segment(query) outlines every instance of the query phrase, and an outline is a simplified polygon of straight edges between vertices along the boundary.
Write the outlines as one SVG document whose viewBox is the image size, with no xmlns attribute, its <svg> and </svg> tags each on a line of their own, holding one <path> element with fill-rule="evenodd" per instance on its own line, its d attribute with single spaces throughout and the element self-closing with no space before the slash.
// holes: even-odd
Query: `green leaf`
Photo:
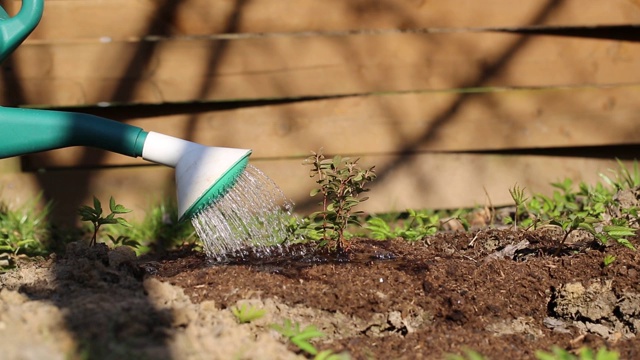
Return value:
<svg viewBox="0 0 640 360">
<path fill-rule="evenodd" d="M 585 230 L 592 234 L 595 234 L 596 232 L 596 231 L 592 224 L 585 222 L 579 224 L 578 228 Z"/>
<path fill-rule="evenodd" d="M 128 209 L 122 205 L 117 204 L 113 209 L 112 212 L 118 214 L 123 214 L 132 212 L 132 210 L 130 209 Z"/>
<path fill-rule="evenodd" d="M 317 188 L 315 188 L 310 191 L 310 196 L 313 197 L 317 195 L 319 192 L 320 194 L 321 189 Z"/>
<path fill-rule="evenodd" d="M 623 239 L 616 239 L 617 243 L 618 243 L 632 250 L 636 250 L 636 249 L 633 244 L 631 244 L 627 239 L 621 238 Z"/>
<path fill-rule="evenodd" d="M 308 325 L 310 326 L 305 327 L 301 332 L 295 336 L 296 339 L 303 340 L 308 340 L 325 336 L 325 334 L 321 332 L 313 325 Z"/>
<path fill-rule="evenodd" d="M 131 225 L 126 219 L 122 218 L 116 218 L 117 223 L 120 225 L 127 227 L 131 227 Z"/>
<path fill-rule="evenodd" d="M 609 351 L 606 347 L 602 347 L 598 349 L 598 350 L 595 357 L 595 360 L 619 360 L 619 353 L 615 351 Z"/>
<path fill-rule="evenodd" d="M 113 213 L 116 205 L 116 203 L 113 196 L 111 196 L 110 198 L 110 202 L 109 204 L 111 213 L 112 211 Z"/>
<path fill-rule="evenodd" d="M 94 195 L 93 200 L 95 212 L 96 215 L 99 216 L 102 214 L 102 209 L 100 201 Z"/>
<path fill-rule="evenodd" d="M 294 337 L 295 338 L 291 338 L 291 342 L 295 344 L 297 347 L 306 352 L 312 355 L 316 355 L 318 352 L 316 348 L 313 345 L 306 341 L 298 339 Z"/>
<path fill-rule="evenodd" d="M 611 254 L 604 256 L 603 261 L 603 265 L 606 267 L 610 265 L 614 262 L 615 262 L 616 258 L 614 255 L 609 255 Z"/>
<path fill-rule="evenodd" d="M 603 227 L 603 231 L 607 233 L 609 235 L 613 237 L 615 237 L 634 236 L 636 233 L 635 229 L 629 227 L 623 226 L 609 225 Z"/>
<path fill-rule="evenodd" d="M 99 225 L 103 225 L 116 224 L 117 222 L 117 220 L 113 218 L 101 218 L 97 220 L 97 222 Z"/>
</svg>

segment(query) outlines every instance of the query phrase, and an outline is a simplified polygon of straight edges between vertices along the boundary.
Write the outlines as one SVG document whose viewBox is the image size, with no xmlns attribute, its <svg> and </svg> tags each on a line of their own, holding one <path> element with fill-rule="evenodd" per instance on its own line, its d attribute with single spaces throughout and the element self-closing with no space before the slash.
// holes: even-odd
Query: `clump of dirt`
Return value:
<svg viewBox="0 0 640 360">
<path fill-rule="evenodd" d="M 634 339 L 640 329 L 640 295 L 632 291 L 614 291 L 613 279 L 600 278 L 588 280 L 589 285 L 585 287 L 581 282 L 573 282 L 564 284 L 553 290 L 550 306 L 550 313 L 557 318 L 564 320 L 584 332 L 590 332 L 608 340 L 615 341 L 622 339 Z"/>
<path fill-rule="evenodd" d="M 553 256 L 562 234 L 551 228 L 525 232 L 507 228 L 437 234 L 422 242 L 354 240 L 349 256 L 335 257 L 309 249 L 266 259 L 230 259 L 224 264 L 211 263 L 203 254 L 186 249 L 158 258 L 137 258 L 126 248 L 111 250 L 101 246 L 89 248 L 81 243 L 71 244 L 65 256 L 22 265 L 20 269 L 0 275 L 0 339 L 9 339 L 3 349 L 10 358 L 90 358 L 95 359 L 128 358 L 179 359 L 282 359 L 305 358 L 303 353 L 270 327 L 290 320 L 303 326 L 314 325 L 327 336 L 313 342 L 317 348 L 349 353 L 353 359 L 440 359 L 449 353 L 460 353 L 469 347 L 492 359 L 534 359 L 534 351 L 556 345 L 569 349 L 606 346 L 621 352 L 622 358 L 640 358 L 640 291 L 638 281 L 638 253 L 621 246 L 605 247 L 578 237 L 568 244 L 560 256 Z M 244 304 L 265 310 L 265 315 L 247 324 L 239 324 L 229 309 Z M 605 253 L 616 256 L 615 262 L 605 268 L 601 263 Z"/>
</svg>

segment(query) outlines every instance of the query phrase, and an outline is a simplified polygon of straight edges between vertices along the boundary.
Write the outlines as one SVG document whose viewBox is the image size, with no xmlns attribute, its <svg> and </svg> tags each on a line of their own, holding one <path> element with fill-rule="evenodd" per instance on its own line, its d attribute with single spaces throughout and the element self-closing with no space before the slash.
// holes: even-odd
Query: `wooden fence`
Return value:
<svg viewBox="0 0 640 360">
<path fill-rule="evenodd" d="M 517 183 L 532 192 L 550 192 L 549 183 L 567 177 L 577 181 L 596 182 L 600 173 L 616 167 L 614 157 L 634 160 L 640 144 L 640 37 L 640 9 L 639 0 L 449 0 L 445 1 L 403 0 L 46 0 L 44 18 L 29 39 L 0 67 L 0 104 L 4 106 L 33 106 L 91 113 L 208 145 L 253 148 L 252 163 L 276 181 L 303 213 L 313 205 L 307 194 L 313 183 L 301 161 L 313 150 L 361 158 L 363 165 L 375 165 L 379 175 L 364 209 L 370 211 L 390 211 L 411 208 L 453 208 L 486 204 L 488 197 L 495 206 L 511 203 L 508 189 Z M 173 194 L 173 170 L 116 154 L 88 148 L 70 148 L 0 161 L 0 197 L 20 203 L 40 192 L 57 203 L 57 217 L 62 220 L 71 218 L 75 208 L 95 195 L 106 199 L 110 195 L 139 211 Z M 0 4 L 10 13 L 18 12 L 21 1 L 0 0 Z"/>
</svg>

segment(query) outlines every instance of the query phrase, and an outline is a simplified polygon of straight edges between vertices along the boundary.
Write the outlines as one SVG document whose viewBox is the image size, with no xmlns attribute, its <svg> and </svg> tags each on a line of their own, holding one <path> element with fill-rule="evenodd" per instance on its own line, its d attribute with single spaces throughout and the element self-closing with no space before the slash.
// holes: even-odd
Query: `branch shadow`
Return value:
<svg viewBox="0 0 640 360">
<path fill-rule="evenodd" d="M 151 303 L 144 282 L 145 270 L 135 262 L 135 255 L 132 250 L 119 248 L 111 251 L 103 243 L 92 247 L 81 241 L 68 244 L 65 254 L 54 258 L 50 265 L 51 280 L 39 278 L 33 283 L 22 285 L 18 290 L 31 299 L 50 302 L 61 310 L 67 329 L 73 336 L 76 348 L 74 352 L 83 358 L 94 359 L 172 359 L 172 354 L 166 342 L 172 329 L 173 315 L 168 309 L 161 310 Z"/>
<path fill-rule="evenodd" d="M 371 188 L 374 192 L 378 183 L 394 175 L 400 168 L 418 160 L 418 155 L 425 153 L 437 153 L 420 151 L 420 145 L 426 144 L 437 139 L 440 131 L 454 116 L 474 94 L 461 92 L 449 106 L 436 116 L 429 120 L 430 125 L 419 137 L 412 141 L 408 141 L 394 154 L 389 154 L 394 158 L 386 166 L 376 166 L 377 180 L 371 184 Z M 458 84 L 457 88 L 477 88 L 485 86 L 486 82 L 498 74 L 521 49 L 525 47 L 531 38 L 529 36 L 520 38 L 503 52 L 493 63 L 487 64 L 477 78 L 465 83 Z M 564 0 L 548 0 L 532 18 L 530 24 L 536 24 L 541 23 L 563 4 Z M 310 199 L 297 203 L 297 209 L 304 213 L 312 211 L 317 205 L 315 200 Z M 430 185 L 424 177 L 416 176 L 412 178 L 415 188 L 427 189 Z M 393 113 L 392 109 L 382 107 L 382 112 L 390 119 L 397 118 Z M 476 168 L 476 172 L 491 171 L 489 169 Z"/>
</svg>

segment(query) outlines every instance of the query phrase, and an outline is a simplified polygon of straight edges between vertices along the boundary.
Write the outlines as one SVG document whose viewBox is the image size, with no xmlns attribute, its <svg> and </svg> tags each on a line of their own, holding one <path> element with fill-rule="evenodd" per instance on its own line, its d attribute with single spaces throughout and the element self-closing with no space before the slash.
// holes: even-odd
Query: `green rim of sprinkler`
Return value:
<svg viewBox="0 0 640 360">
<path fill-rule="evenodd" d="M 179 218 L 183 220 L 194 216 L 205 207 L 213 204 L 233 186 L 246 167 L 252 150 L 231 148 L 206 146 L 174 137 L 153 132 L 147 132 L 140 128 L 109 119 L 81 113 L 33 109 L 0 107 L 0 159 L 73 146 L 90 146 L 132 157 L 141 157 L 145 160 L 175 168 Z M 11 18 L 0 5 L 0 61 L 10 54 L 31 32 L 39 22 L 43 12 L 44 0 L 24 0 L 18 14 Z"/>
<path fill-rule="evenodd" d="M 185 212 L 179 220 L 181 222 L 187 219 L 191 219 L 204 209 L 210 206 L 223 196 L 231 187 L 235 185 L 236 181 L 246 168 L 248 164 L 250 153 L 245 158 L 241 159 L 234 165 L 212 186 L 190 207 Z"/>
</svg>

